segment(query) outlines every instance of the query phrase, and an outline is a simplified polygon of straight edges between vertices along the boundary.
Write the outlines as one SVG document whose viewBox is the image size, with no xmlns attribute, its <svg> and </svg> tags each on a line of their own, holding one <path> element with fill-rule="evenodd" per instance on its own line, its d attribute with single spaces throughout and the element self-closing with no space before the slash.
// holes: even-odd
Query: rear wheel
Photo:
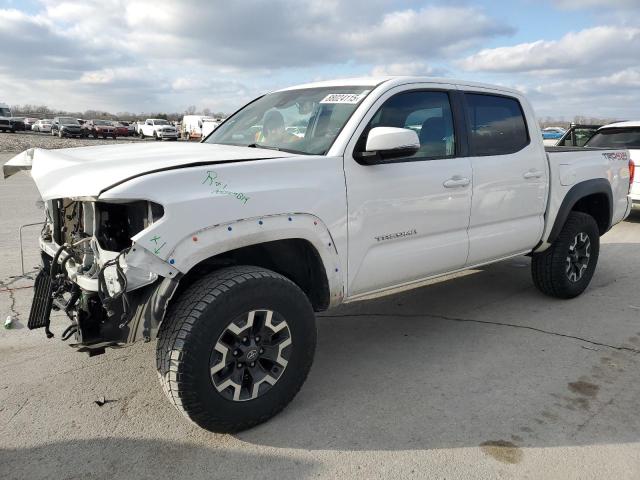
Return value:
<svg viewBox="0 0 640 480">
<path fill-rule="evenodd" d="M 312 364 L 316 341 L 315 319 L 312 308 L 305 294 L 290 280 L 272 271 L 257 267 L 246 266 L 225 268 L 207 275 L 192 285 L 171 305 L 159 332 L 157 348 L 157 370 L 165 393 L 177 409 L 201 427 L 216 432 L 229 432 L 243 430 L 268 420 L 280 411 L 293 399 L 305 380 Z"/>
<path fill-rule="evenodd" d="M 587 288 L 594 274 L 599 255 L 599 246 L 600 236 L 598 226 L 594 218 L 587 214 L 579 212 L 571 212 L 563 228 L 555 242 L 546 251 L 532 255 L 532 275 L 534 283 L 539 290 L 548 295 L 560 298 L 572 298 L 578 296 Z"/>
</svg>

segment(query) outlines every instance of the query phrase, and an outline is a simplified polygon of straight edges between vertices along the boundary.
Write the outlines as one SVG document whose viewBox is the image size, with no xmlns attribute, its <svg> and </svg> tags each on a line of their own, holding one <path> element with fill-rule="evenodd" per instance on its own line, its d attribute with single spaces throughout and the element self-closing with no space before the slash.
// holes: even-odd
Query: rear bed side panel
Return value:
<svg viewBox="0 0 640 480">
<path fill-rule="evenodd" d="M 612 201 L 610 208 L 611 216 L 610 226 L 622 221 L 628 213 L 629 207 L 628 191 L 629 185 L 629 171 L 628 167 L 629 153 L 625 150 L 568 149 L 564 151 L 560 149 L 554 149 L 547 152 L 551 171 L 550 182 L 550 194 L 542 243 L 538 251 L 544 250 L 553 239 L 553 235 L 563 224 L 562 220 L 566 215 L 567 204 L 571 207 L 583 196 L 592 193 L 604 193 L 608 196 L 609 189 Z M 557 219 L 558 226 L 554 227 Z M 573 188 L 574 193 L 569 195 Z"/>
</svg>

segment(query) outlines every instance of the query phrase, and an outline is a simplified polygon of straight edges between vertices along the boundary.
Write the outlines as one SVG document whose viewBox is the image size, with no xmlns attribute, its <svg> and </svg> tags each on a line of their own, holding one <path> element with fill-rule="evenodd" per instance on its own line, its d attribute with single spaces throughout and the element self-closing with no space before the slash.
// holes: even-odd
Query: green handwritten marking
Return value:
<svg viewBox="0 0 640 480">
<path fill-rule="evenodd" d="M 244 204 L 245 204 L 251 199 L 247 195 L 241 192 L 237 192 L 229 190 L 228 185 L 220 180 L 216 171 L 206 171 L 207 175 L 202 182 L 202 184 L 207 184 L 210 186 L 215 186 L 215 190 L 212 191 L 212 193 L 222 195 L 226 195 L 233 196 Z"/>
<path fill-rule="evenodd" d="M 156 243 L 157 246 L 158 241 L 162 238 L 159 236 L 155 236 L 149 240 Z"/>
<path fill-rule="evenodd" d="M 154 253 L 157 255 L 158 255 L 160 251 L 166 244 L 166 242 L 163 243 L 163 244 L 158 247 L 159 248 L 154 249 Z"/>
<path fill-rule="evenodd" d="M 213 183 L 217 177 L 217 173 L 214 171 L 207 171 L 207 177 L 203 180 L 202 184 L 209 182 L 209 185 L 211 186 L 214 184 Z M 213 173 L 213 177 L 211 176 Z"/>
</svg>

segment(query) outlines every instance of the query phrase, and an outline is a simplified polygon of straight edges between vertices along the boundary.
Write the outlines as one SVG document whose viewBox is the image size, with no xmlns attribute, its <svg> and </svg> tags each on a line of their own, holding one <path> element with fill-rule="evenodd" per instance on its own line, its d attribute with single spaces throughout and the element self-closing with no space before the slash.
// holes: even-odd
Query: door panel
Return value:
<svg viewBox="0 0 640 480">
<path fill-rule="evenodd" d="M 533 249 L 540 239 L 544 226 L 544 214 L 546 205 L 548 178 L 546 156 L 542 148 L 535 129 L 527 126 L 522 108 L 516 99 L 508 97 L 465 93 L 473 175 L 473 196 L 469 232 L 470 246 L 468 266 Z"/>
<path fill-rule="evenodd" d="M 348 296 L 358 295 L 406 283 L 463 267 L 468 255 L 468 228 L 471 203 L 471 164 L 469 158 L 455 158 L 455 142 L 446 92 L 440 92 L 436 95 L 417 95 L 406 87 L 399 87 L 382 96 L 361 125 L 345 156 L 345 169 L 348 197 L 348 225 L 349 243 L 348 266 Z M 359 164 L 352 154 L 361 148 L 356 143 L 366 143 L 366 131 L 376 126 L 390 126 L 415 129 L 421 140 L 421 150 L 413 157 L 382 164 L 370 165 Z M 444 107 L 437 102 L 443 97 L 446 103 Z"/>
</svg>

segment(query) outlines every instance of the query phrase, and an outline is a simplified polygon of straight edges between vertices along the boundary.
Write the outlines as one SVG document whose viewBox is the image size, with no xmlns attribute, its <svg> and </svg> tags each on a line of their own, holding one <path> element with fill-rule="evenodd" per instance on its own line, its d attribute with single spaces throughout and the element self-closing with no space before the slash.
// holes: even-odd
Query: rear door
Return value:
<svg viewBox="0 0 640 480">
<path fill-rule="evenodd" d="M 451 101 L 456 92 L 449 91 L 450 86 L 428 85 L 425 89 L 412 85 L 397 87 L 382 95 L 366 115 L 347 148 L 344 163 L 347 188 L 349 250 L 348 255 L 348 296 L 354 296 L 422 279 L 440 273 L 464 267 L 468 251 L 467 229 L 471 204 L 471 163 L 461 152 L 460 135 L 454 125 L 463 122 L 461 110 L 457 115 L 456 103 Z M 412 129 L 417 132 L 422 146 L 415 155 L 371 165 L 359 163 L 357 153 L 363 151 L 368 132 L 375 127 L 395 127 Z"/>
<path fill-rule="evenodd" d="M 471 164 L 473 171 L 473 195 L 469 231 L 470 250 L 467 265 L 473 265 L 530 250 L 538 243 L 543 232 L 548 180 L 548 166 L 538 126 L 528 124 L 527 119 L 534 119 L 533 113 L 527 103 L 517 98 L 490 91 L 465 91 L 464 95 Z"/>
</svg>

